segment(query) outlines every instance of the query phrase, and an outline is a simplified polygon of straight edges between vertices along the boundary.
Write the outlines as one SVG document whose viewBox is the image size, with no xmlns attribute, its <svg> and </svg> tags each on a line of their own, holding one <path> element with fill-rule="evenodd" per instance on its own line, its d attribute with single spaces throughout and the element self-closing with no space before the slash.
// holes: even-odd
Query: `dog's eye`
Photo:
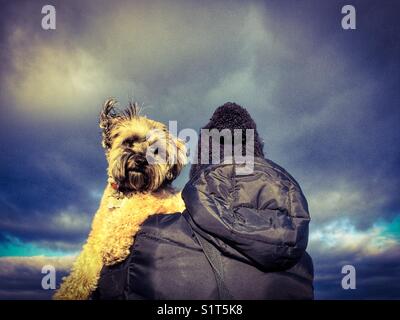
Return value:
<svg viewBox="0 0 400 320">
<path fill-rule="evenodd" d="M 158 148 L 156 148 L 153 153 L 155 154 L 153 155 L 158 155 L 159 151 Z"/>
<path fill-rule="evenodd" d="M 133 144 L 138 142 L 139 140 L 139 138 L 137 137 L 131 137 L 129 138 L 128 138 L 123 141 L 123 145 L 126 146 L 132 146 Z"/>
</svg>

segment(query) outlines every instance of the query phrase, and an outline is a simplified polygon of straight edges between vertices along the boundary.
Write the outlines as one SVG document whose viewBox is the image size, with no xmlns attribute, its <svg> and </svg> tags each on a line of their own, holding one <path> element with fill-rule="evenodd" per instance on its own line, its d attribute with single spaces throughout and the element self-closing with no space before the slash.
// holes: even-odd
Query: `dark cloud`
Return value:
<svg viewBox="0 0 400 320">
<path fill-rule="evenodd" d="M 66 276 L 71 266 L 72 257 L 57 258 L 35 257 L 28 257 L 26 258 L 0 258 L 0 299 L 10 300 L 21 299 L 36 300 L 51 299 L 51 298 L 55 290 L 47 289 L 43 289 L 41 284 L 42 280 L 46 273 L 42 273 L 42 267 L 51 265 L 55 268 L 55 277 L 57 287 L 61 284 L 62 277 Z"/>
<path fill-rule="evenodd" d="M 325 253 L 324 255 L 313 255 L 315 270 L 315 287 L 317 299 L 400 299 L 400 285 L 398 281 L 400 274 L 400 268 L 397 262 L 400 257 L 400 248 L 397 247 L 384 253 L 371 256 L 360 256 L 352 254 L 345 254 L 333 256 Z M 346 265 L 351 265 L 355 267 L 356 273 L 356 289 L 352 289 L 344 290 L 341 285 L 341 281 L 346 274 L 342 274 L 342 267 Z"/>
<path fill-rule="evenodd" d="M 79 242 L 83 240 L 87 233 L 87 229 L 74 230 L 66 228 L 60 223 L 56 226 L 57 216 L 64 215 L 81 217 L 84 227 L 88 228 L 87 220 L 91 218 L 98 206 L 99 196 L 95 192 L 100 192 L 105 185 L 106 181 L 105 171 L 106 165 L 99 140 L 99 131 L 96 125 L 78 123 L 66 125 L 57 124 L 53 126 L 47 125 L 45 131 L 40 125 L 36 126 L 24 121 L 13 125 L 6 124 L 2 128 L 2 146 L 9 151 L 2 155 L 2 178 L 0 184 L 1 191 L 0 198 L 2 218 L 0 224 L 2 232 L 10 233 L 24 240 L 65 240 Z M 6 133 L 10 139 L 3 139 Z"/>
</svg>

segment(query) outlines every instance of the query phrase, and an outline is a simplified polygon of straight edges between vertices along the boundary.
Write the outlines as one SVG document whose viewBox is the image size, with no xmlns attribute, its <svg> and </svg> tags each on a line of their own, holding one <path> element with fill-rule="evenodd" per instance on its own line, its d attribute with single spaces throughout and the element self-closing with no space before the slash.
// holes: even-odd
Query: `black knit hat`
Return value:
<svg viewBox="0 0 400 320">
<path fill-rule="evenodd" d="M 217 108 L 213 114 L 209 122 L 201 129 L 216 129 L 220 131 L 224 129 L 229 129 L 232 133 L 234 129 L 240 129 L 244 130 L 249 129 L 254 129 L 254 157 L 264 157 L 263 147 L 263 143 L 259 136 L 256 126 L 256 124 L 246 109 L 235 103 L 228 102 Z M 207 165 L 200 164 L 201 150 L 199 142 L 197 152 L 199 164 L 192 164 L 190 172 L 190 177 L 194 176 L 198 170 Z M 246 144 L 245 135 L 245 131 L 242 134 L 242 145 Z M 209 148 L 209 160 L 211 164 L 211 155 L 212 149 Z M 223 157 L 223 146 L 221 146 L 221 157 Z M 245 152 L 245 147 L 241 149 Z"/>
</svg>

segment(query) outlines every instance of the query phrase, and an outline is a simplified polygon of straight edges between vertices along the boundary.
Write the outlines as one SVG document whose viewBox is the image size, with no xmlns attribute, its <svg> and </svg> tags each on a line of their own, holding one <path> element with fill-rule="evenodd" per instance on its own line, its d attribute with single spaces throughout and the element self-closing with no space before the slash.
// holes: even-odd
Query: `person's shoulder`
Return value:
<svg viewBox="0 0 400 320">
<path fill-rule="evenodd" d="M 151 237 L 179 242 L 187 240 L 192 237 L 193 232 L 190 226 L 182 213 L 173 213 L 171 214 L 156 214 L 149 217 L 142 225 L 139 233 L 142 235 L 146 235 Z"/>
<path fill-rule="evenodd" d="M 183 218 L 181 213 L 168 213 L 166 214 L 156 214 L 152 215 L 143 223 L 142 228 L 151 229 L 163 227 L 172 227 L 183 222 Z"/>
</svg>

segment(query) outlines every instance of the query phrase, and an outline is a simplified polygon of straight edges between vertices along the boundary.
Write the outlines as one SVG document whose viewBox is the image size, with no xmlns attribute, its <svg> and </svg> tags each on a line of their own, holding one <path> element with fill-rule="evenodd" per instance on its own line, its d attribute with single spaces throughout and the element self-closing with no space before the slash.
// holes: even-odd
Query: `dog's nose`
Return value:
<svg viewBox="0 0 400 320">
<path fill-rule="evenodd" d="M 148 162 L 146 158 L 144 157 L 139 157 L 135 159 L 136 165 L 139 166 L 144 166 L 148 165 Z"/>
</svg>

